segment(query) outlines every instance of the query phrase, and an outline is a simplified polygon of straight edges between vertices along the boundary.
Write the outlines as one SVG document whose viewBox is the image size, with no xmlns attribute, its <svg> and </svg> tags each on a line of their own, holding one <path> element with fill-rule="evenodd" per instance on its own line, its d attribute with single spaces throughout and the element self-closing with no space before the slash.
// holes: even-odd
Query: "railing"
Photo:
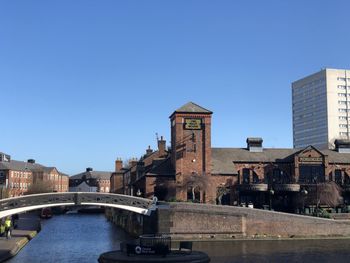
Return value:
<svg viewBox="0 0 350 263">
<path fill-rule="evenodd" d="M 105 193 L 96 193 L 74 192 L 68 192 L 66 193 L 49 193 L 29 195 L 23 196 L 4 199 L 0 199 L 0 213 L 4 211 L 11 210 L 19 209 L 29 207 L 36 207 L 40 206 L 44 207 L 55 206 L 55 204 L 60 205 L 86 205 L 91 204 L 104 206 L 131 207 L 135 208 L 141 213 L 146 212 L 153 209 L 156 204 L 157 200 L 155 197 L 153 200 L 131 196 L 117 194 Z"/>
</svg>

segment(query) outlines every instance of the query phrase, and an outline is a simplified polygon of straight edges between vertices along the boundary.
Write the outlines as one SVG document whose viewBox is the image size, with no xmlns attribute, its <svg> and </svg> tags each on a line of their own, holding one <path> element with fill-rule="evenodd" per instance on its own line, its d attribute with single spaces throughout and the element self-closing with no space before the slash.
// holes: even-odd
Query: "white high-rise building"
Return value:
<svg viewBox="0 0 350 263">
<path fill-rule="evenodd" d="M 350 70 L 338 69 L 328 69 L 328 68 L 316 73 L 296 81 L 292 83 L 292 98 L 293 120 L 293 144 L 294 148 L 300 148 L 312 145 L 321 149 L 328 148 L 334 148 L 334 139 L 349 139 L 350 133 Z"/>
</svg>

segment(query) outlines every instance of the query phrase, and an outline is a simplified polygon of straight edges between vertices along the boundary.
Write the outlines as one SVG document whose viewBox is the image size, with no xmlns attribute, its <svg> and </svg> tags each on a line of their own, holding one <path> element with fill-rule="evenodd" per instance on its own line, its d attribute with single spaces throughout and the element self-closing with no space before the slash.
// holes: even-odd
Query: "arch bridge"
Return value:
<svg viewBox="0 0 350 263">
<path fill-rule="evenodd" d="M 63 193 L 50 193 L 36 194 L 9 198 L 0 200 L 0 218 L 19 213 L 48 207 L 63 206 L 86 205 L 93 205 L 116 208 L 122 209 L 145 215 L 150 215 L 152 211 L 156 209 L 157 198 L 154 198 L 153 200 L 131 196 L 118 194 L 106 193 L 84 192 L 67 192 Z"/>
</svg>

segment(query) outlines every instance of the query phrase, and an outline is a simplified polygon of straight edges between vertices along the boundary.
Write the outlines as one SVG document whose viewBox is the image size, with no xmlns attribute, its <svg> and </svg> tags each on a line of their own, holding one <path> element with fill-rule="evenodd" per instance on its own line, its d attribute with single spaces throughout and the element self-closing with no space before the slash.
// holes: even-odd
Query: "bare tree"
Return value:
<svg viewBox="0 0 350 263">
<path fill-rule="evenodd" d="M 29 187 L 28 190 L 25 194 L 27 195 L 31 194 L 46 193 L 53 192 L 54 188 L 52 182 L 46 181 L 38 180 Z"/>
<path fill-rule="evenodd" d="M 218 204 L 221 205 L 222 203 L 222 197 L 230 192 L 230 191 L 226 186 L 222 185 L 218 187 L 217 190 L 217 196 Z"/>
<path fill-rule="evenodd" d="M 183 186 L 187 192 L 188 188 L 192 189 L 191 190 L 192 196 L 192 200 L 195 201 L 195 190 L 198 189 L 204 191 L 206 191 L 208 184 L 208 179 L 206 175 L 198 175 L 197 173 L 193 173 L 189 176 L 186 176 L 183 182 Z"/>
<path fill-rule="evenodd" d="M 341 195 L 341 188 L 334 182 L 327 182 L 325 183 L 321 183 L 316 185 L 317 189 L 316 198 L 316 206 L 319 207 L 319 205 L 326 205 L 330 207 L 334 207 L 338 206 L 343 203 L 343 199 Z"/>
</svg>

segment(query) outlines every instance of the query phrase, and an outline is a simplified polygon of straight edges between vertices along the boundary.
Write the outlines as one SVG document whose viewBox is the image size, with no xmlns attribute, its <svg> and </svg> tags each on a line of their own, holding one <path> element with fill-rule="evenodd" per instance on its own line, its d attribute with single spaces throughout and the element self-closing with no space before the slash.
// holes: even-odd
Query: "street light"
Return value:
<svg viewBox="0 0 350 263">
<path fill-rule="evenodd" d="M 305 200 L 308 193 L 308 192 L 304 187 L 301 191 L 301 193 L 303 196 L 302 201 L 303 199 L 303 204 L 302 209 L 303 207 L 303 212 L 305 215 Z"/>
<path fill-rule="evenodd" d="M 274 195 L 274 191 L 275 190 L 271 189 L 269 191 L 270 202 L 270 206 L 269 207 L 271 211 L 272 209 L 272 196 Z"/>
<path fill-rule="evenodd" d="M 142 194 L 139 188 L 136 194 L 139 198 Z"/>
<path fill-rule="evenodd" d="M 316 203 L 315 207 L 316 211 L 316 217 L 318 217 L 318 193 L 317 178 L 318 180 L 317 176 L 314 176 L 315 189 L 316 193 Z"/>
</svg>

